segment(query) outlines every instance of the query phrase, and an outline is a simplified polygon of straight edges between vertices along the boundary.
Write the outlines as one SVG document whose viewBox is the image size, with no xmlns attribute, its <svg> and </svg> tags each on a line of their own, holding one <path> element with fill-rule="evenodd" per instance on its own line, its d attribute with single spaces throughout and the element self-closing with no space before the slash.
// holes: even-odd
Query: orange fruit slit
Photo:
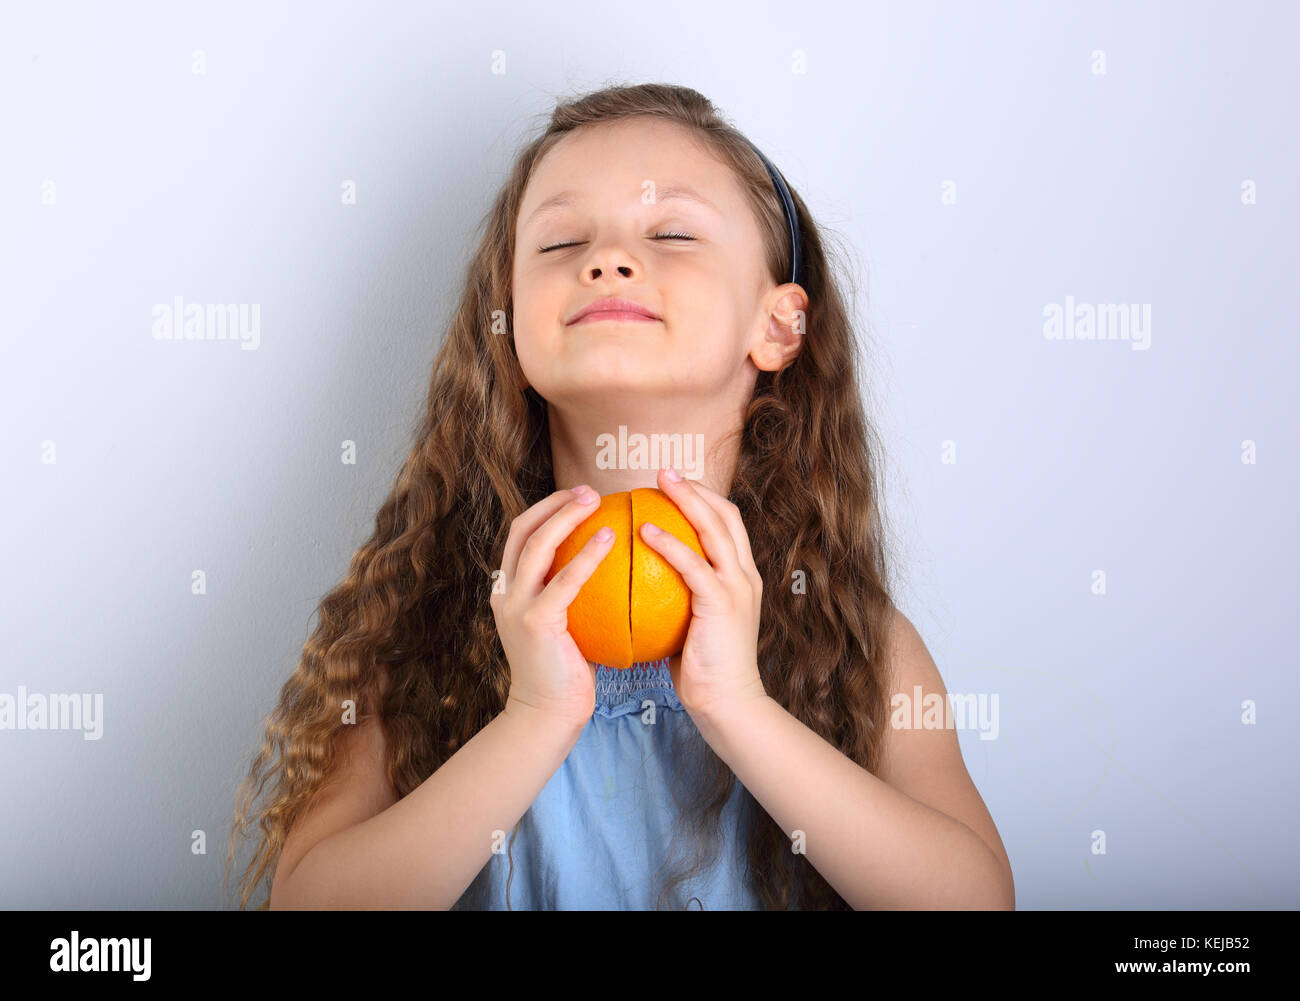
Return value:
<svg viewBox="0 0 1300 1001">
<path fill-rule="evenodd" d="M 635 663 L 654 662 L 681 652 L 691 617 L 691 593 L 680 573 L 641 538 L 640 529 L 647 522 L 653 522 L 705 558 L 704 551 L 694 528 L 668 496 L 656 488 L 639 488 L 602 497 L 596 510 L 557 547 L 555 558 L 546 576 L 547 583 L 565 566 L 603 525 L 613 528 L 616 539 L 568 608 L 568 629 L 586 660 L 623 670 Z"/>
</svg>

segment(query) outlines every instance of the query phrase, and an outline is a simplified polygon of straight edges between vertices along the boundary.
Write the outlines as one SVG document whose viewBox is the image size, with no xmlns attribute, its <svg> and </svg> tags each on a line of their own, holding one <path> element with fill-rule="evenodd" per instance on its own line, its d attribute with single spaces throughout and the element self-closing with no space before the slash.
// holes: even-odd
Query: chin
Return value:
<svg viewBox="0 0 1300 1001">
<path fill-rule="evenodd" d="M 620 365 L 576 365 L 564 373 L 563 377 L 550 380 L 546 385 L 546 392 L 537 386 L 539 392 L 547 399 L 553 401 L 589 402 L 594 398 L 615 394 L 626 397 L 643 397 L 647 395 L 678 395 L 684 387 L 680 379 L 674 380 L 669 373 L 656 366 L 618 364 Z"/>
</svg>

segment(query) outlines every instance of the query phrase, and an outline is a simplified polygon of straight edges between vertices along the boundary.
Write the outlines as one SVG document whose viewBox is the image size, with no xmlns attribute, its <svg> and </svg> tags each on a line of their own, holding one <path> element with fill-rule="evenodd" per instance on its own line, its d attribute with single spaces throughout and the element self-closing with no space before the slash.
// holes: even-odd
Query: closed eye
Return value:
<svg viewBox="0 0 1300 1001">
<path fill-rule="evenodd" d="M 670 239 L 693 240 L 697 239 L 693 235 L 684 233 L 670 232 L 672 233 L 657 233 L 652 235 L 651 239 Z M 555 249 L 559 249 L 571 246 L 579 245 L 582 241 L 570 241 L 563 243 L 555 244 L 550 246 L 537 248 L 539 253 L 545 253 Z"/>
</svg>

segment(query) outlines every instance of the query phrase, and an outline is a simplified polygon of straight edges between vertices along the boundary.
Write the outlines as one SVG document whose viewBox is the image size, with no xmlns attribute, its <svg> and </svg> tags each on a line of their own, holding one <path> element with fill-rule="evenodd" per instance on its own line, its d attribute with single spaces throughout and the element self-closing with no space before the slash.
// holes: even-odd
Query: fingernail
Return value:
<svg viewBox="0 0 1300 1001">
<path fill-rule="evenodd" d="M 680 474 L 674 468 L 670 467 L 665 472 L 666 478 L 673 482 L 680 482 L 682 478 Z"/>
<path fill-rule="evenodd" d="M 608 525 L 600 529 L 595 535 L 596 540 L 600 542 L 606 542 L 613 538 L 614 534 L 613 530 Z"/>
<path fill-rule="evenodd" d="M 579 503 L 588 504 L 593 502 L 595 495 L 586 484 L 578 487 L 574 488 L 573 492 Z"/>
<path fill-rule="evenodd" d="M 652 523 L 647 522 L 643 526 L 643 530 L 646 535 L 654 536 L 660 534 L 661 530 L 660 528 Z"/>
</svg>

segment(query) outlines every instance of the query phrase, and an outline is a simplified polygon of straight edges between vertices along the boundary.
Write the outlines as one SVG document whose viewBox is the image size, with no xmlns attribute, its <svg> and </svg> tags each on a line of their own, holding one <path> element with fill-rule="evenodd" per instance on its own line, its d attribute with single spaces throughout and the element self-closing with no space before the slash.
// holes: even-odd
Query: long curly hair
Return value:
<svg viewBox="0 0 1300 1001">
<path fill-rule="evenodd" d="M 360 713 L 378 713 L 387 737 L 387 774 L 399 799 L 411 793 L 504 708 L 511 679 L 489 604 L 492 571 L 499 566 L 512 519 L 554 491 L 546 403 L 523 377 L 511 330 L 500 331 L 500 316 L 511 317 L 515 225 L 522 195 L 538 161 L 569 132 L 637 115 L 686 125 L 732 166 L 760 222 L 769 272 L 778 283 L 789 275 L 789 239 L 781 206 L 765 168 L 746 140 L 703 95 L 687 87 L 647 84 L 608 87 L 556 105 L 542 134 L 524 147 L 484 219 L 482 237 L 465 273 L 465 285 L 435 360 L 413 445 L 376 517 L 373 534 L 353 555 L 346 577 L 318 604 L 318 621 L 265 724 L 265 737 L 239 793 L 225 871 L 228 882 L 237 842 L 252 823 L 261 828 L 257 847 L 240 880 L 240 909 L 273 874 L 288 831 L 329 775 L 341 736 L 340 703 L 353 698 Z M 875 771 L 887 714 L 887 639 L 893 616 L 880 497 L 884 489 L 876 432 L 865 416 L 858 367 L 862 350 L 841 289 L 852 286 L 851 274 L 833 274 L 826 241 L 795 191 L 809 301 L 801 350 L 781 372 L 760 371 L 742 421 L 740 452 L 729 496 L 742 513 L 763 582 L 758 659 L 766 693 L 857 764 Z M 849 909 L 847 905 L 746 790 L 743 795 L 745 879 L 767 909 Z M 659 906 L 717 854 L 719 816 L 733 789 L 734 774 L 701 739 L 695 742 L 698 768 L 679 771 L 698 780 L 683 801 L 682 826 L 705 850 L 662 886 Z M 382 670 L 390 683 L 381 699 L 376 679 Z"/>
</svg>

